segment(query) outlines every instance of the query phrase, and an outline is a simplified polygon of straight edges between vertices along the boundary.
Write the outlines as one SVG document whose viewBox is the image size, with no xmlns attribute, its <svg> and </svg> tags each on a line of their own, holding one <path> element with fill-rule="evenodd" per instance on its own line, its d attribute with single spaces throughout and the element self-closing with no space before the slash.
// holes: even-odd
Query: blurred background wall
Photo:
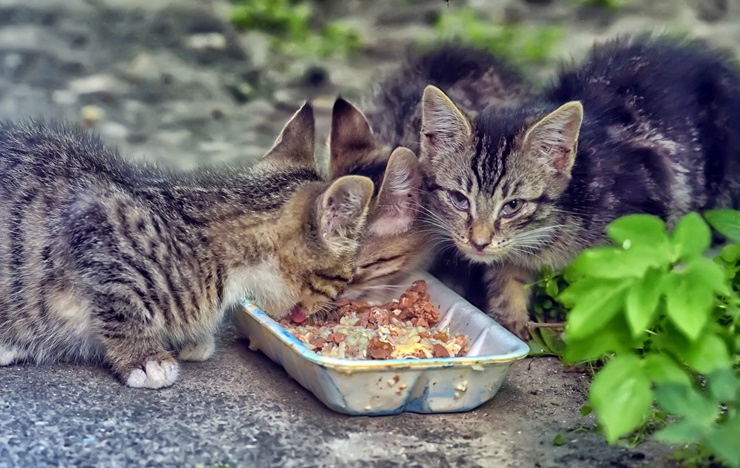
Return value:
<svg viewBox="0 0 740 468">
<path fill-rule="evenodd" d="M 89 126 L 129 157 L 144 158 L 164 165 L 187 168 L 202 163 L 247 160 L 263 153 L 271 144 L 284 122 L 306 98 L 314 98 L 323 139 L 333 98 L 338 93 L 356 100 L 377 76 L 398 60 L 406 48 L 455 37 L 487 48 L 512 60 L 534 79 L 544 83 L 562 60 L 579 59 L 593 42 L 627 32 L 650 30 L 691 34 L 733 52 L 740 48 L 740 0 L 291 0 L 0 0 L 0 118 L 40 117 L 71 120 Z M 318 142 L 319 155 L 324 153 L 323 141 Z"/>
</svg>

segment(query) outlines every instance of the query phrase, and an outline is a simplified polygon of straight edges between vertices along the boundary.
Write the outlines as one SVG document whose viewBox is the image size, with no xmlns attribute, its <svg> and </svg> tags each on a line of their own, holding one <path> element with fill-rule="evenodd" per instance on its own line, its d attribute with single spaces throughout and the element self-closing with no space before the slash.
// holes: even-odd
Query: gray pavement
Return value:
<svg viewBox="0 0 740 468">
<path fill-rule="evenodd" d="M 216 355 L 207 363 L 183 363 L 180 380 L 171 388 L 160 390 L 129 389 L 116 381 L 102 366 L 66 364 L 0 367 L 0 467 L 90 466 L 111 467 L 136 466 L 187 467 L 223 465 L 244 467 L 257 466 L 508 466 L 515 467 L 582 466 L 638 466 L 647 462 L 659 462 L 664 451 L 649 443 L 635 451 L 608 447 L 597 434 L 570 430 L 579 427 L 578 408 L 584 403 L 584 375 L 566 372 L 555 359 L 526 359 L 516 364 L 496 397 L 475 411 L 458 414 L 434 415 L 405 414 L 385 417 L 351 417 L 331 412 L 263 354 L 248 350 L 248 343 L 227 330 L 222 334 Z M 561 433 L 569 443 L 555 447 L 552 439 Z M 593 420 L 588 419 L 585 426 L 593 427 Z"/>
</svg>

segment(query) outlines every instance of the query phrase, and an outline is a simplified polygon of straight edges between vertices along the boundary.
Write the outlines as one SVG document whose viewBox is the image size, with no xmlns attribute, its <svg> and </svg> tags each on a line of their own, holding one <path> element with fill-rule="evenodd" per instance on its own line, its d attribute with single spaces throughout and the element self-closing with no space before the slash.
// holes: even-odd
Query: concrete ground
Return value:
<svg viewBox="0 0 740 468">
<path fill-rule="evenodd" d="M 11 366 L 0 370 L 0 467 L 127 467 L 132 466 L 187 467 L 225 465 L 238 467 L 267 466 L 294 467 L 332 466 L 475 467 L 582 467 L 663 465 L 666 449 L 650 443 L 633 450 L 607 446 L 599 435 L 580 428 L 579 409 L 585 401 L 585 375 L 566 372 L 557 360 L 546 358 L 518 361 L 495 398 L 472 412 L 440 415 L 405 414 L 385 417 L 350 417 L 332 412 L 261 353 L 248 350 L 248 344 L 229 329 L 222 334 L 216 356 L 205 363 L 184 363 L 179 381 L 170 389 L 154 390 L 129 389 L 118 382 L 104 368 L 88 365 Z M 566 439 L 565 445 L 557 446 L 552 442 L 558 433 Z M 590 416 L 582 421 L 588 429 L 594 426 Z"/>
</svg>

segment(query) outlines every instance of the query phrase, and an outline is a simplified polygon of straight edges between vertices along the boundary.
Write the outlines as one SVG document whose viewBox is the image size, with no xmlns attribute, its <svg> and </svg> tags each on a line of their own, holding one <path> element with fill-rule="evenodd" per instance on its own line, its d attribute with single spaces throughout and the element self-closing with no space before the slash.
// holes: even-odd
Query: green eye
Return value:
<svg viewBox="0 0 740 468">
<path fill-rule="evenodd" d="M 525 203 L 523 200 L 515 199 L 511 200 L 504 205 L 501 211 L 501 215 L 504 217 L 511 217 L 521 210 Z"/>
<path fill-rule="evenodd" d="M 469 202 L 466 196 L 460 192 L 456 191 L 449 191 L 448 196 L 450 200 L 454 207 L 461 211 L 467 211 L 470 206 Z"/>
</svg>

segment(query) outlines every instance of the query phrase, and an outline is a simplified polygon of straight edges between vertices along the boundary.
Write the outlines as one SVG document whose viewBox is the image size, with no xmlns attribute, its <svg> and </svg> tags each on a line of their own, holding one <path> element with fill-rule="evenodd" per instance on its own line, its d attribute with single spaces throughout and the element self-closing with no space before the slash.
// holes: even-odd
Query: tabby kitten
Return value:
<svg viewBox="0 0 740 468">
<path fill-rule="evenodd" d="M 330 150 L 329 177 L 333 180 L 353 174 L 361 174 L 373 180 L 375 189 L 368 216 L 367 228 L 363 233 L 352 280 L 343 296 L 355 300 L 373 300 L 376 294 L 382 295 L 386 287 L 391 288 L 407 274 L 418 267 L 422 258 L 419 254 L 427 241 L 427 235 L 418 223 L 422 181 L 418 160 L 415 154 L 406 147 L 397 147 L 387 156 L 385 148 L 380 148 L 367 121 L 360 111 L 347 101 L 339 97 L 334 104 L 329 144 Z M 369 166 L 359 165 L 357 156 L 363 156 L 374 152 L 378 160 Z"/>
<path fill-rule="evenodd" d="M 564 70 L 542 95 L 523 106 L 491 107 L 474 115 L 450 100 L 440 89 L 430 86 L 424 91 L 420 161 L 429 188 L 429 206 L 444 223 L 447 235 L 472 262 L 487 263 L 488 311 L 523 339 L 527 337 L 529 295 L 525 286 L 545 264 L 559 269 L 567 265 L 584 248 L 605 242 L 605 226 L 619 216 L 641 212 L 661 217 L 671 225 L 689 211 L 737 205 L 740 182 L 740 77 L 732 63 L 700 42 L 642 35 L 596 45 L 582 65 Z"/>
<path fill-rule="evenodd" d="M 401 65 L 381 81 L 365 104 L 366 114 L 340 96 L 334 103 L 329 144 L 329 171 L 331 179 L 354 173 L 367 176 L 375 181 L 376 190 L 368 228 L 364 235 L 355 275 L 347 294 L 356 297 L 381 283 L 392 285 L 412 269 L 432 266 L 434 255 L 430 249 L 439 239 L 430 238 L 428 222 L 420 205 L 422 178 L 415 153 L 419 150 L 419 134 L 421 123 L 421 99 L 424 88 L 431 83 L 446 90 L 456 101 L 470 109 L 482 109 L 488 106 L 522 99 L 529 94 L 529 86 L 521 76 L 503 61 L 480 49 L 454 44 L 446 44 L 424 52 L 409 54 Z M 443 260 L 441 271 L 451 272 L 448 260 Z"/>
<path fill-rule="evenodd" d="M 244 295 L 252 296 L 274 319 L 315 313 L 343 292 L 351 276 L 373 189 L 372 180 L 359 176 L 340 177 L 332 183 L 324 182 L 314 166 L 314 112 L 308 102 L 290 120 L 267 155 L 250 168 L 205 169 L 188 172 L 170 172 L 126 161 L 95 138 L 73 128 L 42 123 L 0 124 L 0 347 L 0 366 L 22 361 L 44 362 L 65 358 L 103 358 L 117 376 L 130 387 L 160 388 L 173 384 L 179 372 L 173 353 L 183 360 L 207 360 L 214 352 L 214 333 L 227 308 Z"/>
</svg>

